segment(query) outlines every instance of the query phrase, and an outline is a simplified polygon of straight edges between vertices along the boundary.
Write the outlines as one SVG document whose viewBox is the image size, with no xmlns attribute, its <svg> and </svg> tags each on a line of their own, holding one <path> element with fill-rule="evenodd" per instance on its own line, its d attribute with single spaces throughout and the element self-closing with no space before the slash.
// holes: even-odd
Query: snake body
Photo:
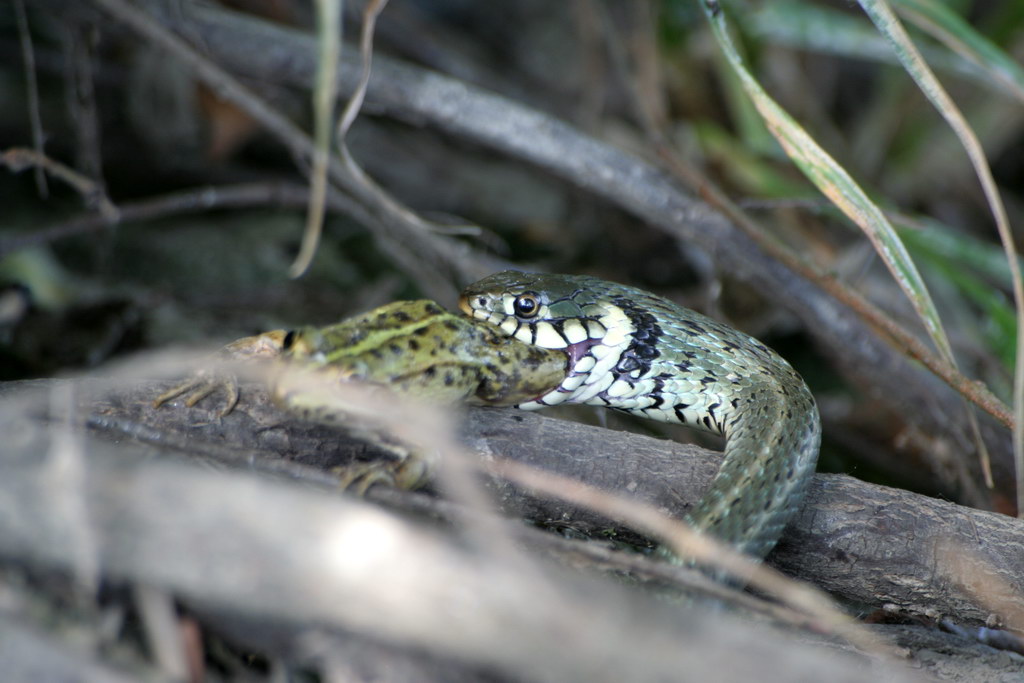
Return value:
<svg viewBox="0 0 1024 683">
<path fill-rule="evenodd" d="M 813 396 L 800 376 L 784 359 L 759 341 L 728 326 L 648 292 L 587 276 L 536 274 L 506 271 L 472 284 L 463 293 L 460 307 L 468 314 L 525 343 L 568 353 L 570 371 L 556 389 L 519 407 L 527 410 L 564 403 L 599 405 L 662 422 L 679 423 L 725 436 L 724 462 L 707 491 L 689 513 L 688 521 L 698 530 L 756 557 L 763 557 L 774 547 L 784 528 L 799 507 L 816 465 L 820 441 L 820 422 Z"/>
</svg>

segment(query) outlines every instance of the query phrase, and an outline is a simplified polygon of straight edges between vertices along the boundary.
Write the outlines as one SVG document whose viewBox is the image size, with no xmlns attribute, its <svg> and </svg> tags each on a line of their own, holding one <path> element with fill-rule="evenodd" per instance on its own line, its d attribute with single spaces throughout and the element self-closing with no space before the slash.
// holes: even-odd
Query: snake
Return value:
<svg viewBox="0 0 1024 683">
<path fill-rule="evenodd" d="M 652 293 L 589 276 L 502 271 L 471 284 L 462 292 L 459 305 L 464 313 L 523 343 L 566 352 L 569 371 L 554 390 L 516 407 L 529 410 L 567 403 L 595 405 L 662 422 L 682 424 L 725 437 L 724 458 L 708 489 L 685 516 L 694 529 L 749 555 L 762 559 L 770 552 L 801 505 L 816 466 L 821 438 L 820 418 L 813 395 L 800 375 L 777 353 L 750 335 Z"/>
</svg>

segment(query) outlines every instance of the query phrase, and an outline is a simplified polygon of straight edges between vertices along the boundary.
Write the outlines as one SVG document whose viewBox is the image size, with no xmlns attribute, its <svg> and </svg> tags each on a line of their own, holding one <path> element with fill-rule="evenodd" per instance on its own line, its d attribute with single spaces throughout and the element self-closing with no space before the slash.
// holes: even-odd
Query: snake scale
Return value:
<svg viewBox="0 0 1024 683">
<path fill-rule="evenodd" d="M 466 288 L 459 304 L 464 312 L 499 329 L 503 334 L 539 347 L 564 350 L 569 356 L 569 373 L 556 389 L 518 407 L 529 410 L 563 403 L 597 405 L 664 422 L 679 423 L 725 436 L 724 462 L 705 494 L 688 515 L 688 521 L 698 530 L 751 555 L 762 558 L 774 547 L 784 528 L 799 507 L 816 465 L 820 441 L 820 422 L 813 396 L 800 376 L 784 359 L 754 338 L 707 317 L 644 291 L 586 276 L 536 274 L 508 271 L 492 275 Z"/>
</svg>

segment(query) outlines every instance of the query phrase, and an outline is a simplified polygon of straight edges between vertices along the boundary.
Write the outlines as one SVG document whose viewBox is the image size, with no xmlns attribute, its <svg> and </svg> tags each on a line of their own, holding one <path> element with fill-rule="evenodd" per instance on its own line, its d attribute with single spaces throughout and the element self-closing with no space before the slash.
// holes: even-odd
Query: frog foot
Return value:
<svg viewBox="0 0 1024 683">
<path fill-rule="evenodd" d="M 154 399 L 152 404 L 154 408 L 158 408 L 170 401 L 183 396 L 185 405 L 191 408 L 218 390 L 223 390 L 226 395 L 226 399 L 223 406 L 217 412 L 217 416 L 221 418 L 229 414 L 236 406 L 239 400 L 239 390 L 237 378 L 231 374 L 208 370 L 201 370 L 188 379 L 166 391 Z"/>
<path fill-rule="evenodd" d="M 396 460 L 380 460 L 369 462 L 359 462 L 332 468 L 332 472 L 339 477 L 339 487 L 343 490 L 350 491 L 362 497 L 373 486 L 378 484 L 402 490 L 414 490 L 421 487 L 428 481 L 430 468 L 427 459 L 412 453 L 407 453 Z"/>
<path fill-rule="evenodd" d="M 214 368 L 207 368 L 199 371 L 190 378 L 170 389 L 154 399 L 152 406 L 158 408 L 166 403 L 184 395 L 187 407 L 193 407 L 205 398 L 221 388 L 226 395 L 225 405 L 216 413 L 219 418 L 223 418 L 235 408 L 239 400 L 238 378 L 232 373 Z M 283 352 L 288 334 L 285 330 L 273 330 L 268 332 L 236 340 L 222 348 L 211 362 L 218 363 L 241 361 L 265 361 L 279 358 Z"/>
</svg>

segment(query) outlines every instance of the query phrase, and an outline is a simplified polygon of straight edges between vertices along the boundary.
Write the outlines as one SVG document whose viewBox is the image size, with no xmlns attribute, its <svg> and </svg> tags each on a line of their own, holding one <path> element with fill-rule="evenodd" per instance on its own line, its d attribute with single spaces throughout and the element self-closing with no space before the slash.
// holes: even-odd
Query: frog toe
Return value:
<svg viewBox="0 0 1024 683">
<path fill-rule="evenodd" d="M 425 460 L 410 456 L 399 460 L 366 462 L 355 463 L 335 468 L 331 470 L 339 477 L 339 487 L 343 490 L 352 492 L 362 497 L 371 487 L 378 484 L 402 490 L 414 490 L 422 486 L 428 479 L 429 467 Z"/>
<path fill-rule="evenodd" d="M 374 462 L 368 463 L 355 463 L 345 466 L 337 467 L 332 470 L 339 478 L 338 485 L 343 490 L 352 492 L 358 496 L 362 496 L 374 485 L 379 484 L 393 488 L 399 486 L 395 471 L 396 463 Z"/>
<path fill-rule="evenodd" d="M 182 398 L 185 405 L 191 408 L 218 390 L 222 390 L 227 395 L 224 404 L 217 412 L 217 417 L 223 417 L 230 413 L 237 405 L 239 398 L 239 391 L 237 379 L 232 375 L 215 374 L 205 371 L 201 371 L 192 377 L 171 388 L 155 398 L 152 403 L 154 408 L 158 408 L 165 404 L 178 398 Z"/>
</svg>

